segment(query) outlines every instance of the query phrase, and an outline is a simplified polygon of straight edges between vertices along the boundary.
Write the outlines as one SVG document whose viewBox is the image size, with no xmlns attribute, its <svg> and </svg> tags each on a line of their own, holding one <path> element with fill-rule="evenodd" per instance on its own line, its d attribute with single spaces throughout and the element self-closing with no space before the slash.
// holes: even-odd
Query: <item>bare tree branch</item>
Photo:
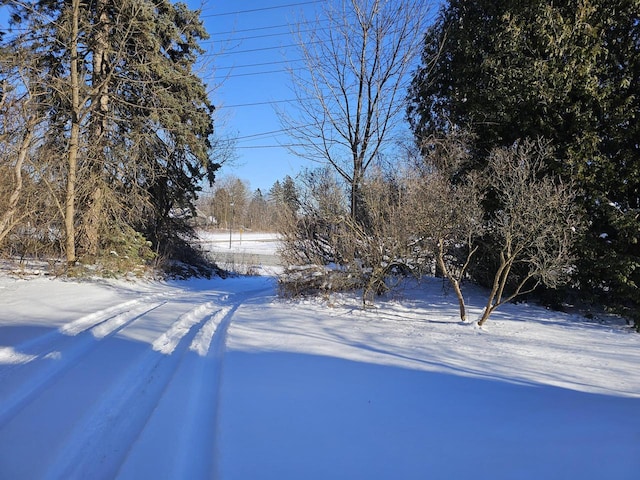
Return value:
<svg viewBox="0 0 640 480">
<path fill-rule="evenodd" d="M 359 198 L 359 189 L 370 166 L 387 147 L 390 133 L 403 117 L 405 89 L 409 72 L 418 53 L 432 3 L 425 0 L 341 0 L 327 4 L 322 18 L 310 35 L 305 35 L 306 30 L 298 29 L 299 47 L 307 69 L 291 69 L 294 92 L 298 100 L 295 111 L 279 111 L 283 125 L 301 148 L 293 148 L 294 153 L 332 166 L 350 187 L 351 217 L 359 220 L 362 215 L 358 211 L 362 203 Z"/>
</svg>

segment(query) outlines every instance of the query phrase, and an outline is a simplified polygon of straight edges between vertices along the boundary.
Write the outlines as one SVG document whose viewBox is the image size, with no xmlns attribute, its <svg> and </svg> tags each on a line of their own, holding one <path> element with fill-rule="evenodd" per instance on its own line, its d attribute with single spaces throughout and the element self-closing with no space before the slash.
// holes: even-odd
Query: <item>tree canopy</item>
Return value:
<svg viewBox="0 0 640 480">
<path fill-rule="evenodd" d="M 476 0 L 472 1 L 450 0 L 442 8 L 436 21 L 425 35 L 421 66 L 415 72 L 410 90 L 408 116 L 417 141 L 433 133 L 461 127 L 472 129 L 477 138 L 474 156 L 479 166 L 487 162 L 488 154 L 494 147 L 506 147 L 521 139 L 542 137 L 552 142 L 556 155 L 547 162 L 546 169 L 558 173 L 564 181 L 574 183 L 580 192 L 578 199 L 590 225 L 577 249 L 578 269 L 576 278 L 582 288 L 601 293 L 618 306 L 638 308 L 640 276 L 640 100 L 638 89 L 640 82 L 640 3 L 636 0 L 567 0 L 552 3 L 539 0 L 528 2 Z"/>
<path fill-rule="evenodd" d="M 71 266 L 78 260 L 108 252 L 132 230 L 144 235 L 161 255 L 173 256 L 185 245 L 184 240 L 190 233 L 188 219 L 195 214 L 194 201 L 204 179 L 212 183 L 218 166 L 212 142 L 214 132 L 213 107 L 202 80 L 193 70 L 203 51 L 198 43 L 208 37 L 197 12 L 183 4 L 162 0 L 123 1 L 97 0 L 91 2 L 46 0 L 25 4 L 1 0 L 0 5 L 10 10 L 12 29 L 4 35 L 2 46 L 3 71 L 16 73 L 11 78 L 29 78 L 31 85 L 38 85 L 37 94 L 24 97 L 42 117 L 30 158 L 31 171 L 43 171 L 42 162 L 46 157 L 52 176 L 46 180 L 64 230 L 63 252 Z M 24 79 L 22 85 L 14 84 L 10 88 L 24 91 Z"/>
</svg>

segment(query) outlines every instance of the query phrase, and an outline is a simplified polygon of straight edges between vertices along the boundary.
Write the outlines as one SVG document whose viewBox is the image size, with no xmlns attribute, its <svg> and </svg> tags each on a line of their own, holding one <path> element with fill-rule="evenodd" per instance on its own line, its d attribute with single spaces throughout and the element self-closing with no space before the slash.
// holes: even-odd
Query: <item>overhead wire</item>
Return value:
<svg viewBox="0 0 640 480">
<path fill-rule="evenodd" d="M 293 60 L 286 60 L 266 62 L 257 63 L 240 65 L 228 66 L 216 66 L 215 69 L 216 71 L 221 70 L 232 70 L 238 68 L 245 68 L 263 66 L 267 66 L 281 64 L 291 63 L 295 63 L 303 61 L 303 59 L 297 59 Z"/>
<path fill-rule="evenodd" d="M 284 23 L 286 24 L 273 25 L 232 30 L 217 32 L 209 32 L 209 36 L 218 36 L 249 32 L 267 30 L 286 27 L 288 28 L 292 27 L 290 23 Z M 327 22 L 326 20 L 309 20 L 297 22 L 297 25 L 301 26 L 310 24 L 319 25 L 323 24 Z"/>
<path fill-rule="evenodd" d="M 263 47 L 243 50 L 233 50 L 226 52 L 222 52 L 215 54 L 204 54 L 203 57 L 214 57 L 232 55 L 236 54 L 251 53 L 262 51 L 273 50 L 291 48 L 300 46 L 297 44 L 286 44 L 288 45 L 283 45 L 267 47 Z M 320 43 L 318 42 L 308 42 L 307 45 Z"/>
<path fill-rule="evenodd" d="M 204 15 L 200 15 L 201 18 L 205 18 L 227 16 L 250 13 L 291 7 L 312 4 L 322 3 L 322 0 L 309 0 L 309 1 L 293 3 L 272 6 L 266 7 L 228 12 L 217 13 Z"/>
<path fill-rule="evenodd" d="M 225 105 L 218 106 L 217 108 L 234 108 L 254 106 L 267 105 L 275 104 L 280 103 L 290 103 L 299 101 L 310 100 L 310 98 L 300 99 L 295 98 L 291 99 L 286 99 L 269 101 L 245 103 L 241 104 Z"/>
<path fill-rule="evenodd" d="M 302 67 L 288 70 L 284 69 L 271 70 L 256 72 L 249 72 L 245 73 L 231 74 L 224 77 L 226 78 L 230 78 L 243 77 L 263 75 L 267 74 L 286 73 L 292 71 L 297 71 L 306 70 Z"/>
<path fill-rule="evenodd" d="M 266 39 L 275 39 L 292 35 L 291 31 L 281 32 L 276 29 L 291 28 L 290 24 L 281 24 L 215 32 L 210 35 L 218 38 L 224 35 L 232 35 L 240 33 L 263 32 L 256 35 L 248 35 L 228 38 L 227 42 L 239 42 L 258 41 Z M 280 50 L 300 46 L 294 42 L 286 45 L 263 46 L 238 50 L 233 49 L 215 54 L 207 53 L 205 57 L 227 57 L 231 55 L 237 55 Z M 268 10 L 304 5 L 323 3 L 317 0 L 313 1 L 299 2 L 261 8 L 214 14 L 201 13 L 201 18 L 206 18 L 248 14 Z M 303 59 L 277 60 L 262 62 L 246 63 L 233 66 L 227 65 L 216 67 L 214 71 L 227 71 L 232 72 L 237 69 L 241 69 L 300 63 Z M 243 143 L 258 140 L 272 139 L 277 141 L 277 137 L 287 133 L 288 129 L 280 129 L 235 137 L 234 140 Z M 241 108 L 289 103 L 300 101 L 300 99 L 289 98 L 285 99 L 267 101 L 249 102 L 227 105 L 219 105 L 220 109 Z M 287 148 L 303 147 L 304 145 L 296 143 L 278 143 L 269 145 L 235 145 L 236 149 L 242 150 L 246 149 Z M 251 72 L 231 73 L 223 78 L 230 78 L 266 75 L 286 72 L 288 69 L 280 68 Z M 298 33 L 311 32 L 308 28 Z M 304 22 L 298 25 L 310 24 L 313 22 Z M 214 43 L 214 40 L 203 43 Z"/>
<path fill-rule="evenodd" d="M 248 40 L 252 40 L 282 36 L 291 35 L 292 32 L 288 31 L 289 32 L 283 32 L 266 34 L 241 37 L 231 37 L 230 41 L 238 42 Z M 315 31 L 327 30 L 323 28 L 313 29 L 301 30 L 294 33 L 307 33 Z M 203 44 L 209 44 L 219 42 L 219 40 L 208 40 L 201 43 Z M 230 32 L 231 35 L 233 32 Z"/>
</svg>

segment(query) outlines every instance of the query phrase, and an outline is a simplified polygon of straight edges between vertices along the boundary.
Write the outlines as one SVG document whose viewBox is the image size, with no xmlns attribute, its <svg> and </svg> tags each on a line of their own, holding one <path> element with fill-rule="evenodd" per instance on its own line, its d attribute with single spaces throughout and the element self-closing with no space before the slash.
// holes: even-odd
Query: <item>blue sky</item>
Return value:
<svg viewBox="0 0 640 480">
<path fill-rule="evenodd" d="M 323 1 L 297 0 L 242 0 L 234 2 L 225 2 L 217 0 L 183 0 L 193 9 L 202 9 L 201 17 L 211 38 L 202 45 L 207 50 L 199 73 L 211 90 L 210 98 L 218 108 L 215 119 L 217 131 L 222 137 L 237 137 L 235 161 L 219 170 L 219 176 L 231 174 L 249 182 L 252 191 L 258 188 L 267 191 L 277 181 L 288 175 L 294 176 L 306 166 L 314 166 L 290 153 L 285 146 L 288 141 L 273 107 L 293 97 L 289 87 L 290 81 L 284 60 L 298 58 L 292 33 L 293 26 L 303 14 L 311 18 L 321 9 Z M 7 18 L 5 9 L 0 9 L 0 25 L 6 25 Z"/>
<path fill-rule="evenodd" d="M 206 64 L 201 74 L 212 90 L 210 99 L 219 107 L 216 118 L 218 132 L 223 136 L 237 137 L 236 158 L 233 163 L 222 168 L 219 175 L 231 174 L 249 182 L 252 189 L 268 190 L 276 180 L 281 180 L 287 175 L 295 176 L 302 168 L 316 165 L 291 154 L 285 146 L 289 141 L 279 122 L 274 106 L 283 106 L 285 101 L 293 99 L 286 62 L 299 58 L 292 33 L 293 26 L 302 16 L 313 18 L 322 6 L 323 1 L 295 0 L 248 0 L 226 3 L 209 0 L 201 5 L 199 0 L 189 0 L 190 8 L 202 8 L 201 16 L 211 37 L 204 45 L 207 50 Z"/>
<path fill-rule="evenodd" d="M 282 180 L 287 174 L 293 177 L 306 167 L 314 168 L 319 165 L 292 154 L 285 145 L 291 141 L 283 130 L 275 110 L 276 107 L 292 107 L 291 79 L 285 68 L 300 57 L 292 31 L 301 18 L 314 19 L 321 11 L 325 0 L 244 0 L 233 2 L 224 2 L 217 0 L 183 0 L 192 8 L 201 10 L 201 17 L 211 38 L 202 45 L 206 50 L 199 74 L 208 85 L 212 102 L 218 107 L 215 118 L 217 133 L 222 137 L 236 138 L 235 160 L 219 170 L 219 176 L 234 175 L 248 182 L 252 190 L 259 188 L 266 192 L 276 180 Z M 6 16 L 0 8 L 0 24 L 6 23 Z"/>
</svg>

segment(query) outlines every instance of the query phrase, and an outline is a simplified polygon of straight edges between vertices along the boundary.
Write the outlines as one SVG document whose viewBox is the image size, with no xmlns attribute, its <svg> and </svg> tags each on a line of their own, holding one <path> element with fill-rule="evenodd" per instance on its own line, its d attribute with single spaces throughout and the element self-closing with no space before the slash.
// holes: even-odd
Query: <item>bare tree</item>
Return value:
<svg viewBox="0 0 640 480">
<path fill-rule="evenodd" d="M 223 228 L 242 227 L 244 220 L 248 204 L 250 200 L 249 195 L 250 188 L 247 182 L 242 180 L 235 176 L 230 175 L 220 178 L 217 182 L 211 200 L 213 213 L 218 226 Z"/>
<path fill-rule="evenodd" d="M 469 148 L 471 139 L 468 133 L 454 130 L 442 138 L 433 137 L 423 145 L 424 159 L 419 170 L 419 174 L 412 184 L 412 208 L 414 212 L 416 229 L 421 238 L 421 245 L 434 256 L 437 267 L 450 283 L 458 300 L 461 320 L 466 322 L 466 308 L 461 286 L 478 246 L 477 242 L 484 232 L 484 211 L 482 207 L 482 184 L 477 175 L 460 173 L 465 170 L 464 165 L 470 159 Z"/>
<path fill-rule="evenodd" d="M 37 72 L 37 62 L 30 53 L 20 47 L 22 37 L 18 36 L 12 44 L 0 47 L 0 132 L 0 174 L 3 180 L 0 190 L 0 243 L 17 227 L 34 213 L 33 184 L 31 177 L 37 177 L 32 161 L 39 127 L 44 122 L 44 114 L 38 107 L 38 99 L 43 87 Z"/>
<path fill-rule="evenodd" d="M 0 204 L 3 208 L 0 217 L 0 243 L 22 219 L 25 212 L 19 212 L 24 185 L 23 176 L 24 165 L 30 150 L 33 137 L 33 131 L 37 122 L 37 115 L 30 109 L 28 93 L 21 97 L 12 92 L 8 82 L 4 81 L 2 87 L 3 95 L 0 101 L 0 109 L 3 113 L 3 117 L 0 121 L 0 171 L 5 179 L 3 186 L 0 190 Z"/>
<path fill-rule="evenodd" d="M 327 167 L 316 170 L 305 172 L 300 178 L 299 214 L 288 208 L 279 208 L 277 221 L 278 231 L 282 238 L 280 254 L 286 266 L 296 268 L 310 264 L 320 268 L 329 263 L 340 263 L 343 257 L 340 246 L 335 243 L 336 233 L 342 221 L 348 214 L 343 191 L 333 172 Z"/>
<path fill-rule="evenodd" d="M 363 187 L 363 199 L 366 209 L 366 216 L 363 222 L 354 222 L 351 216 L 345 220 L 351 236 L 350 242 L 357 246 L 355 258 L 360 261 L 354 264 L 363 268 L 360 274 L 364 280 L 363 302 L 372 300 L 374 295 L 380 295 L 390 289 L 389 281 L 412 275 L 417 276 L 422 275 L 425 264 L 424 257 L 430 253 L 419 247 L 419 239 L 415 227 L 415 205 L 411 200 L 410 182 L 413 177 L 404 171 L 385 172 L 376 168 L 366 177 Z"/>
<path fill-rule="evenodd" d="M 295 112 L 280 112 L 283 124 L 293 137 L 294 151 L 302 156 L 330 164 L 350 187 L 350 215 L 356 222 L 362 219 L 362 201 L 360 191 L 366 172 L 370 166 L 383 152 L 398 121 L 403 119 L 407 75 L 419 50 L 432 4 L 424 0 L 340 0 L 333 2 L 326 2 L 322 17 L 317 19 L 309 35 L 308 21 L 304 21 L 298 31 L 300 51 L 306 68 L 291 68 L 297 108 Z"/>
<path fill-rule="evenodd" d="M 372 169 L 364 179 L 361 191 L 367 217 L 357 222 L 349 213 L 348 202 L 343 189 L 335 177 L 335 173 L 326 168 L 306 175 L 307 188 L 303 190 L 299 214 L 286 216 L 289 222 L 282 225 L 282 257 L 287 268 L 281 279 L 281 286 L 286 293 L 297 294 L 316 290 L 335 291 L 350 289 L 362 289 L 363 306 L 395 286 L 391 281 L 411 275 L 420 275 L 425 264 L 424 257 L 425 251 L 419 248 L 419 240 L 415 232 L 415 207 L 410 201 L 410 188 L 404 171 L 388 172 L 378 168 Z"/>
<path fill-rule="evenodd" d="M 495 309 L 521 295 L 532 291 L 542 284 L 554 288 L 567 280 L 573 260 L 571 253 L 571 247 L 580 224 L 574 203 L 575 195 L 571 187 L 543 173 L 553 152 L 548 143 L 540 140 L 520 142 L 509 148 L 496 149 L 490 154 L 487 172 L 487 180 L 497 197 L 500 206 L 488 223 L 488 232 L 492 239 L 493 248 L 497 247 L 497 261 L 491 289 L 487 303 L 478 324 L 482 326 Z"/>
</svg>

